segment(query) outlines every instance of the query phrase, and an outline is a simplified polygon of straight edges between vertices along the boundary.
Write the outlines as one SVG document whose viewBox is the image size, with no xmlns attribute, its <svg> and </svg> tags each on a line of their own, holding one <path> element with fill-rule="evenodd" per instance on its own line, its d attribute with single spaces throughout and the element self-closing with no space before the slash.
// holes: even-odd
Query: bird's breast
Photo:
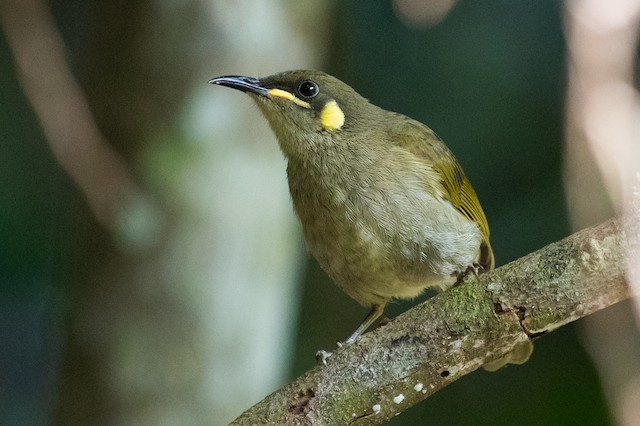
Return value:
<svg viewBox="0 0 640 426">
<path fill-rule="evenodd" d="M 423 181 L 429 177 L 420 171 L 407 172 L 406 166 L 399 172 L 392 167 L 386 167 L 372 161 L 363 167 L 351 168 L 326 165 L 321 174 L 307 169 L 298 170 L 295 164 L 289 163 L 288 176 L 294 208 L 302 224 L 304 234 L 309 250 L 332 279 L 356 300 L 365 305 L 394 297 L 416 297 L 425 287 L 434 286 L 443 288 L 453 283 L 450 276 L 474 263 L 479 255 L 480 235 L 478 227 L 458 213 L 449 202 L 428 191 L 429 185 Z"/>
</svg>

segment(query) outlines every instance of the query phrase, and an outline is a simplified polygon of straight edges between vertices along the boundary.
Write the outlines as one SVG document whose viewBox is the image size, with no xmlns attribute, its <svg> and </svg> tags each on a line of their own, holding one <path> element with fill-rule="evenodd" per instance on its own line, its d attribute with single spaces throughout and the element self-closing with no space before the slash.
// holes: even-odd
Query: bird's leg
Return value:
<svg viewBox="0 0 640 426">
<path fill-rule="evenodd" d="M 344 344 L 348 345 L 354 343 L 356 339 L 374 323 L 384 312 L 385 304 L 378 304 L 373 306 L 371 310 L 358 327 L 352 334 L 344 343 Z"/>
<path fill-rule="evenodd" d="M 361 334 L 365 331 L 384 313 L 385 303 L 374 305 L 371 310 L 350 337 L 343 343 L 338 342 L 338 347 L 339 349 L 346 345 L 350 345 L 354 343 Z M 323 350 L 319 350 L 316 354 L 316 360 L 320 363 L 327 365 L 326 360 L 334 353 Z"/>
</svg>

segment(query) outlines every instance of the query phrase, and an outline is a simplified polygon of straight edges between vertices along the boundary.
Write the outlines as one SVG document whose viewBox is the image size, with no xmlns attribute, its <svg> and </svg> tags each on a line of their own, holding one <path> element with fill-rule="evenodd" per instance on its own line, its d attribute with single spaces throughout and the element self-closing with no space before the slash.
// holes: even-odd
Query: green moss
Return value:
<svg viewBox="0 0 640 426">
<path fill-rule="evenodd" d="M 444 319 L 452 333 L 457 334 L 466 334 L 465 332 L 469 330 L 480 330 L 488 328 L 488 323 L 493 317 L 492 311 L 493 305 L 486 291 L 475 278 L 468 279 L 462 284 L 447 291 L 448 292 L 438 296 L 442 299 L 438 301 Z"/>
<path fill-rule="evenodd" d="M 330 409 L 330 415 L 326 418 L 330 419 L 332 424 L 347 424 L 353 421 L 353 412 L 358 416 L 366 414 L 362 411 L 362 407 L 371 407 L 380 401 L 373 401 L 373 395 L 369 389 L 364 387 L 362 383 L 351 382 L 340 387 L 341 393 L 334 395 L 333 401 L 324 409 Z"/>
</svg>

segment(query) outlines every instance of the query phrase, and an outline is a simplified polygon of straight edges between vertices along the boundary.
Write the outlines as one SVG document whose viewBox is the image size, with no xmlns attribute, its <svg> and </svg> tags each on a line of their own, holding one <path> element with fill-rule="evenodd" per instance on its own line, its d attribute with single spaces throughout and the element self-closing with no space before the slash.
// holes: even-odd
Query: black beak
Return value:
<svg viewBox="0 0 640 426">
<path fill-rule="evenodd" d="M 267 89 L 261 85 L 259 79 L 251 77 L 241 76 L 221 76 L 209 80 L 209 84 L 215 84 L 224 86 L 239 90 L 243 92 L 250 93 L 263 96 L 267 96 Z"/>
</svg>

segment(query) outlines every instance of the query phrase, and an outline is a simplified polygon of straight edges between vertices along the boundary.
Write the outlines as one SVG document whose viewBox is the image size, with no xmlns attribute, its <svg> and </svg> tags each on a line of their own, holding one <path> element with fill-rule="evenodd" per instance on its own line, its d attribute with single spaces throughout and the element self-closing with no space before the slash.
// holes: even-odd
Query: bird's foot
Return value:
<svg viewBox="0 0 640 426">
<path fill-rule="evenodd" d="M 468 268 L 468 270 L 471 269 L 471 270 L 476 277 L 478 277 L 479 273 L 482 271 L 484 271 L 484 267 L 481 264 L 475 263 L 473 265 Z"/>
<path fill-rule="evenodd" d="M 323 364 L 321 365 L 327 366 L 327 359 L 333 355 L 333 352 L 331 352 L 323 350 L 318 350 L 316 353 L 316 360 L 317 364 Z"/>
<path fill-rule="evenodd" d="M 460 285 L 464 280 L 464 279 L 468 274 L 473 273 L 477 278 L 480 271 L 484 270 L 483 266 L 477 263 L 474 263 L 462 272 L 457 272 L 456 275 L 457 279 L 455 283 L 454 282 L 454 286 Z"/>
<path fill-rule="evenodd" d="M 347 340 L 342 343 L 338 342 L 336 351 L 340 351 L 352 344 L 357 340 L 360 335 L 368 329 L 383 312 L 384 310 L 385 303 L 373 305 L 370 311 L 362 322 Z M 322 350 L 319 350 L 316 354 L 316 359 L 318 363 L 321 363 L 326 366 L 327 364 L 327 359 L 334 353 Z"/>
<path fill-rule="evenodd" d="M 352 343 L 348 340 L 344 342 L 337 342 L 337 348 L 334 352 L 323 350 L 318 350 L 316 353 L 316 362 L 325 366 L 327 366 L 327 360 L 336 352 L 340 351 Z"/>
</svg>

